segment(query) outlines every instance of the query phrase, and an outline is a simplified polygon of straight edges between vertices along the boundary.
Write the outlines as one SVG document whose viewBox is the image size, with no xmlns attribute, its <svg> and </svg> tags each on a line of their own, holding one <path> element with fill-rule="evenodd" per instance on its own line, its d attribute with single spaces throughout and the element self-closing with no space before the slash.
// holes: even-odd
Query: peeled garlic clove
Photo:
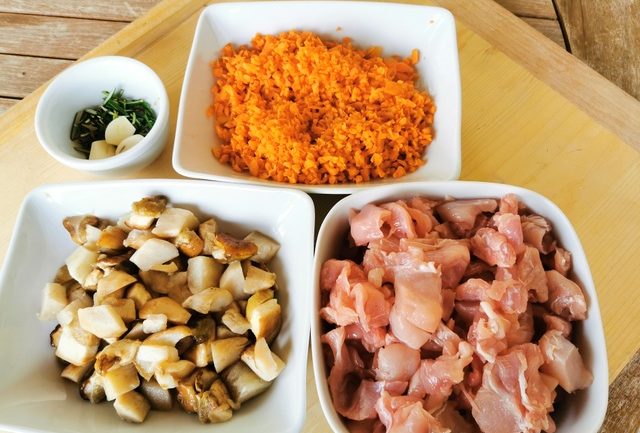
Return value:
<svg viewBox="0 0 640 433">
<path fill-rule="evenodd" d="M 131 136 L 135 133 L 135 128 L 125 116 L 120 116 L 111 121 L 107 126 L 105 130 L 105 139 L 107 143 L 114 145 L 118 145 L 125 139 Z"/>
<path fill-rule="evenodd" d="M 96 141 L 92 142 L 91 147 L 89 158 L 91 160 L 103 159 L 109 157 L 113 156 L 115 153 L 115 147 L 104 140 L 99 140 L 101 141 Z"/>
<path fill-rule="evenodd" d="M 121 141 L 118 145 L 116 149 L 115 154 L 119 154 L 130 149 L 137 144 L 144 138 L 142 135 L 136 134 L 131 136 L 130 136 Z"/>
</svg>

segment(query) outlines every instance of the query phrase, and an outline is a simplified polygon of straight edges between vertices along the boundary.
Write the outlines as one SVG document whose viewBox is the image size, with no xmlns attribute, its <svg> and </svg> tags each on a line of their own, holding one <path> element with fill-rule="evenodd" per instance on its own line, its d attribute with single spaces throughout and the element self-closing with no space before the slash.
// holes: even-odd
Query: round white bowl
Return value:
<svg viewBox="0 0 640 433">
<path fill-rule="evenodd" d="M 118 56 L 105 56 L 90 59 L 74 65 L 60 73 L 50 84 L 41 97 L 37 106 L 35 120 L 36 135 L 44 149 L 55 159 L 66 166 L 79 170 L 107 175 L 117 175 L 143 168 L 157 158 L 163 150 L 168 138 L 169 103 L 167 94 L 163 83 L 154 71 L 143 63 L 131 58 Z M 134 147 L 120 154 L 100 160 L 87 160 L 81 154 L 74 150 L 74 144 L 70 137 L 70 131 L 76 112 L 102 103 L 103 91 L 110 91 L 114 89 L 123 89 L 126 97 L 146 100 L 156 112 L 156 121 L 149 133 Z"/>
</svg>

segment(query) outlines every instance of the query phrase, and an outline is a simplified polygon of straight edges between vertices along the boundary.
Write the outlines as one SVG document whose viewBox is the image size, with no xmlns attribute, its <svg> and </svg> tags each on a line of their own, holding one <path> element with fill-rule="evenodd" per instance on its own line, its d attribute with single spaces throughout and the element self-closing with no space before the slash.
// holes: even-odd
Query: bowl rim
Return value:
<svg viewBox="0 0 640 433">
<path fill-rule="evenodd" d="M 413 195 L 439 195 L 434 192 L 441 188 L 449 189 L 457 185 L 466 186 L 479 193 L 456 197 L 462 199 L 478 197 L 488 197 L 509 192 L 516 194 L 521 200 L 524 195 L 539 201 L 550 207 L 557 216 L 568 228 L 565 236 L 575 238 L 579 247 L 579 253 L 585 257 L 586 267 L 583 272 L 583 291 L 587 292 L 589 299 L 588 311 L 595 319 L 599 332 L 592 338 L 602 358 L 599 371 L 600 381 L 604 380 L 606 384 L 604 391 L 597 398 L 603 405 L 593 421 L 593 429 L 588 433 L 597 433 L 604 420 L 608 404 L 608 389 L 609 377 L 608 358 L 601 312 L 597 293 L 591 272 L 591 267 L 586 259 L 586 254 L 575 228 L 561 208 L 550 199 L 539 193 L 528 188 L 504 183 L 460 180 L 407 182 L 401 184 L 381 186 L 352 194 L 341 199 L 327 213 L 318 231 L 316 241 L 313 268 L 314 282 L 310 303 L 311 309 L 310 313 L 311 329 L 310 341 L 314 380 L 317 394 L 324 416 L 333 431 L 337 433 L 349 433 L 345 425 L 333 404 L 327 382 L 328 374 L 325 365 L 320 338 L 321 334 L 321 319 L 319 313 L 321 305 L 319 279 L 322 261 L 318 251 L 327 236 L 328 225 L 346 209 L 360 207 L 360 198 L 372 196 L 365 203 L 377 203 Z M 593 293 L 584 289 L 585 284 L 593 288 Z M 438 193 L 444 197 L 447 193 Z"/>
<path fill-rule="evenodd" d="M 169 98 L 163 82 L 154 70 L 144 63 L 136 59 L 125 56 L 110 55 L 93 57 L 73 64 L 54 77 L 40 97 L 37 104 L 34 123 L 37 138 L 41 145 L 49 155 L 61 163 L 75 169 L 98 172 L 111 170 L 128 165 L 142 158 L 142 156 L 157 146 L 163 144 L 158 141 L 162 139 L 163 131 L 168 128 L 169 112 Z M 54 89 L 59 85 L 61 79 L 73 72 L 86 68 L 90 68 L 102 65 L 113 65 L 119 64 L 128 69 L 135 68 L 147 77 L 160 91 L 158 95 L 158 108 L 156 112 L 156 120 L 150 131 L 132 149 L 110 157 L 98 160 L 91 160 L 79 158 L 62 151 L 45 139 L 44 131 L 47 120 L 44 113 L 45 107 L 52 103 Z"/>
<path fill-rule="evenodd" d="M 186 177 L 233 183 L 241 183 L 276 187 L 288 189 L 295 189 L 311 193 L 332 195 L 337 194 L 350 194 L 373 187 L 381 187 L 408 182 L 443 181 L 457 180 L 460 176 L 462 163 L 462 89 L 455 17 L 448 9 L 442 7 L 417 4 L 389 3 L 381 3 L 373 1 L 335 0 L 289 0 L 287 4 L 311 6 L 355 6 L 365 9 L 369 7 L 382 7 L 409 10 L 433 10 L 438 12 L 452 29 L 452 39 L 446 42 L 452 45 L 452 82 L 455 87 L 454 95 L 449 95 L 448 99 L 454 100 L 458 109 L 451 118 L 453 141 L 447 145 L 451 147 L 452 162 L 449 177 L 437 178 L 426 177 L 407 180 L 407 176 L 415 175 L 424 165 L 414 172 L 399 178 L 386 178 L 361 183 L 329 184 L 314 185 L 298 183 L 294 184 L 260 179 L 243 172 L 236 177 L 190 169 L 183 165 L 183 148 L 182 139 L 185 122 L 184 108 L 186 104 L 188 89 L 195 66 L 194 60 L 197 50 L 197 40 L 202 28 L 205 24 L 207 14 L 212 10 L 259 5 L 265 7 L 282 7 L 281 2 L 269 0 L 264 2 L 258 1 L 244 1 L 228 3 L 216 3 L 208 5 L 202 10 L 197 23 L 185 71 L 182 89 L 180 95 L 172 155 L 172 166 L 177 173 Z"/>
</svg>

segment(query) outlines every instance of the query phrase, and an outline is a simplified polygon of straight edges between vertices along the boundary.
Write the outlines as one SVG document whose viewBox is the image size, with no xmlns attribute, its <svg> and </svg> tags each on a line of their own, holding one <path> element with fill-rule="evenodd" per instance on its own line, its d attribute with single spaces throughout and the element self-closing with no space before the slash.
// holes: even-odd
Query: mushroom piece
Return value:
<svg viewBox="0 0 640 433">
<path fill-rule="evenodd" d="M 68 268 L 66 265 L 62 265 L 57 271 L 53 282 L 56 283 L 60 284 L 65 285 L 70 282 L 74 280 L 73 279 L 69 273 Z"/>
<path fill-rule="evenodd" d="M 198 367 L 205 367 L 212 363 L 212 355 L 209 343 L 197 343 L 184 353 L 184 358 L 194 363 Z"/>
<path fill-rule="evenodd" d="M 173 398 L 170 391 L 161 387 L 156 380 L 153 378 L 148 381 L 144 380 L 141 382 L 140 389 L 142 394 L 149 402 L 152 409 L 163 411 L 171 411 L 173 404 Z"/>
<path fill-rule="evenodd" d="M 150 380 L 156 371 L 159 364 L 166 361 L 179 361 L 179 355 L 177 349 L 171 346 L 144 341 L 139 348 L 134 361 L 135 366 L 139 374 L 146 380 Z"/>
<path fill-rule="evenodd" d="M 239 335 L 244 335 L 249 330 L 251 325 L 246 319 L 240 312 L 233 309 L 226 310 L 221 319 L 222 323 L 232 332 Z"/>
<path fill-rule="evenodd" d="M 147 336 L 143 329 L 143 325 L 142 322 L 138 321 L 131 328 L 127 334 L 123 337 L 124 339 L 135 340 L 144 340 Z"/>
<path fill-rule="evenodd" d="M 230 263 L 220 277 L 220 288 L 228 290 L 231 292 L 235 300 L 247 299 L 250 295 L 244 291 L 245 277 L 241 261 L 235 261 Z"/>
<path fill-rule="evenodd" d="M 270 262 L 280 249 L 280 245 L 274 240 L 259 232 L 254 231 L 245 236 L 244 240 L 252 242 L 257 246 L 258 250 L 250 259 L 255 262 L 265 264 Z"/>
<path fill-rule="evenodd" d="M 123 254 L 111 255 L 103 254 L 99 255 L 95 266 L 100 269 L 106 272 L 111 272 L 114 268 L 118 267 L 118 270 L 124 270 L 128 273 L 134 274 L 137 270 L 129 261 L 130 258 L 134 252 L 129 250 L 122 253 Z M 83 285 L 87 285 L 86 278 Z"/>
<path fill-rule="evenodd" d="M 160 386 L 166 389 L 171 389 L 176 388 L 179 381 L 184 378 L 190 375 L 196 367 L 194 363 L 187 360 L 179 360 L 177 361 L 167 361 L 158 364 L 155 373 L 155 378 Z"/>
<path fill-rule="evenodd" d="M 57 357 L 77 366 L 82 366 L 93 360 L 97 353 L 99 343 L 99 339 L 94 335 L 79 328 L 76 328 L 63 326 L 58 342 L 55 353 Z"/>
<path fill-rule="evenodd" d="M 55 319 L 59 312 L 63 310 L 68 305 L 67 296 L 67 290 L 63 285 L 56 283 L 50 283 L 46 284 L 42 294 L 42 300 L 40 313 L 38 315 L 39 320 L 51 320 Z"/>
<path fill-rule="evenodd" d="M 197 396 L 198 405 L 197 410 L 199 420 L 204 423 L 215 423 L 228 421 L 232 416 L 233 412 L 232 407 L 233 403 L 230 398 L 226 387 L 222 381 L 218 379 L 212 385 L 210 390 L 203 392 Z"/>
<path fill-rule="evenodd" d="M 182 305 L 186 308 L 189 308 L 202 314 L 206 314 L 209 312 L 217 312 L 222 311 L 233 302 L 233 296 L 228 290 L 219 288 L 209 288 L 192 295 L 184 301 Z"/>
<path fill-rule="evenodd" d="M 174 238 L 174 243 L 179 250 L 184 254 L 189 257 L 195 257 L 199 255 L 202 251 L 204 247 L 204 242 L 193 230 L 187 229 L 182 231 Z"/>
<path fill-rule="evenodd" d="M 198 321 L 194 329 L 193 333 L 194 339 L 197 344 L 202 343 L 207 343 L 216 339 L 216 322 L 210 317 L 204 317 Z"/>
<path fill-rule="evenodd" d="M 69 273 L 71 277 L 81 284 L 83 283 L 85 279 L 93 269 L 98 257 L 98 252 L 90 250 L 82 246 L 78 246 L 74 251 L 65 261 Z"/>
<path fill-rule="evenodd" d="M 162 264 L 157 265 L 153 265 L 150 269 L 152 271 L 156 271 L 166 273 L 173 273 L 178 271 L 179 269 L 175 261 L 170 261 L 170 262 Z"/>
<path fill-rule="evenodd" d="M 175 346 L 182 340 L 193 335 L 193 331 L 187 326 L 183 325 L 178 325 L 153 334 L 148 337 L 145 341 L 145 344 L 157 344 L 171 346 Z"/>
<path fill-rule="evenodd" d="M 190 291 L 195 294 L 209 288 L 218 287 L 223 270 L 223 265 L 210 257 L 203 256 L 189 258 L 187 268 L 187 281 Z"/>
<path fill-rule="evenodd" d="M 270 387 L 272 382 L 264 381 L 251 370 L 244 362 L 240 361 L 227 368 L 221 375 L 235 404 L 239 406 L 246 401 L 260 394 Z"/>
<path fill-rule="evenodd" d="M 80 326 L 83 329 L 100 338 L 106 339 L 109 338 L 117 338 L 127 331 L 127 327 L 115 308 L 109 305 L 100 305 L 96 306 L 78 309 L 78 318 Z"/>
<path fill-rule="evenodd" d="M 97 226 L 100 221 L 98 218 L 92 215 L 80 215 L 76 216 L 72 216 L 64 218 L 63 223 L 64 228 L 68 231 L 71 238 L 76 244 L 81 245 L 85 244 L 87 241 L 87 237 L 86 230 L 87 226 Z"/>
<path fill-rule="evenodd" d="M 183 287 L 185 291 L 190 293 L 187 284 L 187 272 L 177 272 L 172 274 L 168 274 L 163 272 L 155 271 L 142 271 L 138 274 L 146 286 L 146 287 L 155 292 L 162 294 L 167 294 L 179 288 Z"/>
<path fill-rule="evenodd" d="M 159 265 L 180 256 L 176 247 L 171 243 L 161 239 L 153 238 L 148 240 L 131 256 L 130 261 L 136 265 L 142 271 L 148 271 L 155 265 Z"/>
<path fill-rule="evenodd" d="M 125 232 L 122 228 L 115 226 L 108 226 L 103 229 L 96 243 L 96 245 L 101 252 L 114 252 L 120 250 L 124 248 L 123 242 L 128 236 L 127 232 Z"/>
<path fill-rule="evenodd" d="M 96 295 L 97 293 L 97 300 L 101 301 L 105 299 L 105 298 L 121 289 L 125 288 L 131 284 L 136 282 L 136 278 L 133 276 L 123 271 L 113 270 L 98 281 Z"/>
<path fill-rule="evenodd" d="M 242 353 L 249 342 L 247 338 L 243 337 L 234 337 L 223 339 L 210 342 L 211 351 L 213 364 L 216 371 L 220 372 L 240 359 Z"/>
<path fill-rule="evenodd" d="M 83 283 L 81 287 L 86 291 L 96 291 L 97 289 L 98 282 L 102 279 L 104 275 L 104 271 L 100 267 L 100 258 L 96 263 L 96 267 L 88 274 Z"/>
<path fill-rule="evenodd" d="M 150 293 L 146 289 L 144 285 L 140 283 L 134 283 L 126 292 L 126 298 L 133 300 L 135 305 L 135 308 L 139 310 L 144 306 L 144 304 L 152 298 Z"/>
<path fill-rule="evenodd" d="M 170 322 L 178 324 L 186 324 L 192 315 L 179 304 L 169 297 L 163 296 L 164 297 L 155 298 L 148 301 L 145 304 L 139 311 L 139 317 L 144 320 L 153 314 L 164 314 Z"/>
<path fill-rule="evenodd" d="M 266 381 L 272 381 L 278 376 L 285 366 L 284 362 L 274 353 L 269 348 L 264 338 L 258 338 L 255 344 L 249 347 L 242 353 L 241 358 L 251 369 L 255 373 L 262 379 Z"/>
<path fill-rule="evenodd" d="M 102 377 L 98 373 L 94 371 L 91 375 L 80 384 L 79 391 L 80 397 L 88 401 L 93 404 L 98 404 L 106 399 L 104 388 L 102 385 Z"/>
<path fill-rule="evenodd" d="M 58 346 L 59 340 L 62 333 L 62 329 L 61 325 L 58 324 L 50 334 L 50 345 L 54 348 Z"/>
<path fill-rule="evenodd" d="M 216 338 L 219 339 L 223 339 L 230 338 L 238 336 L 238 334 L 237 334 L 232 331 L 225 325 L 218 325 L 216 329 Z"/>
<path fill-rule="evenodd" d="M 56 319 L 61 326 L 70 325 L 73 321 L 77 319 L 78 315 L 78 309 L 85 308 L 91 306 L 91 299 L 86 295 L 80 297 L 66 305 L 63 309 L 58 312 L 56 316 Z"/>
<path fill-rule="evenodd" d="M 119 396 L 114 403 L 114 407 L 120 418 L 128 422 L 137 423 L 142 423 L 145 419 L 151 408 L 149 403 L 145 398 L 145 397 L 135 391 L 131 391 Z"/>
<path fill-rule="evenodd" d="M 159 195 L 153 196 L 145 197 L 138 201 L 132 203 L 132 212 L 138 215 L 155 218 L 159 218 L 166 208 L 168 201 L 166 197 Z"/>
<path fill-rule="evenodd" d="M 150 314 L 142 323 L 142 328 L 144 333 L 148 334 L 152 334 L 166 330 L 168 320 L 166 314 Z"/>
<path fill-rule="evenodd" d="M 198 227 L 199 222 L 195 215 L 190 210 L 179 208 L 166 208 L 159 217 L 153 230 L 152 231 L 153 234 L 162 238 L 175 238 L 185 229 L 190 230 Z"/>
<path fill-rule="evenodd" d="M 281 308 L 276 299 L 270 299 L 256 306 L 250 310 L 248 306 L 246 311 L 252 311 L 247 314 L 247 318 L 251 325 L 251 329 L 256 338 L 265 338 L 267 342 L 271 342 L 279 332 L 281 323 Z"/>
<path fill-rule="evenodd" d="M 71 364 L 67 365 L 62 371 L 60 375 L 61 377 L 69 380 L 75 383 L 82 381 L 91 370 L 93 366 L 91 362 L 89 362 L 83 366 L 78 366 Z"/>
<path fill-rule="evenodd" d="M 100 351 L 96 357 L 95 365 L 95 371 L 104 376 L 110 369 L 130 364 L 135 360 L 138 350 L 141 345 L 141 341 L 126 339 L 122 339 L 108 345 Z"/>
<path fill-rule="evenodd" d="M 235 238 L 229 234 L 220 232 L 216 234 L 213 242 L 212 257 L 223 263 L 229 263 L 238 260 L 242 261 L 251 257 L 257 253 L 258 247 L 252 242 Z"/>
<path fill-rule="evenodd" d="M 138 249 L 148 240 L 154 238 L 158 238 L 152 234 L 150 230 L 145 230 L 133 229 L 128 233 L 127 238 L 123 241 L 123 245 L 128 248 Z"/>
<path fill-rule="evenodd" d="M 128 364 L 109 369 L 106 374 L 102 375 L 102 385 L 104 388 L 107 400 L 111 401 L 124 394 L 137 388 L 140 384 L 139 377 L 134 364 Z"/>
<path fill-rule="evenodd" d="M 177 400 L 185 412 L 189 413 L 193 413 L 197 412 L 198 403 L 197 398 L 197 394 L 204 391 L 209 390 L 214 381 L 218 378 L 217 374 L 213 371 L 207 368 L 197 368 L 191 375 L 178 382 L 176 389 L 177 391 Z"/>
<path fill-rule="evenodd" d="M 198 229 L 198 233 L 200 237 L 203 241 L 203 248 L 202 253 L 206 255 L 211 255 L 214 247 L 214 242 L 215 236 L 217 232 L 217 222 L 212 218 L 204 222 L 199 225 Z"/>
<path fill-rule="evenodd" d="M 245 293 L 252 294 L 260 290 L 265 290 L 274 286 L 276 279 L 275 273 L 269 272 L 249 264 L 246 268 L 246 275 L 243 289 Z"/>
<path fill-rule="evenodd" d="M 126 324 L 136 320 L 136 311 L 135 302 L 131 299 L 126 299 L 108 298 L 103 301 L 102 305 L 111 305 Z"/>
</svg>

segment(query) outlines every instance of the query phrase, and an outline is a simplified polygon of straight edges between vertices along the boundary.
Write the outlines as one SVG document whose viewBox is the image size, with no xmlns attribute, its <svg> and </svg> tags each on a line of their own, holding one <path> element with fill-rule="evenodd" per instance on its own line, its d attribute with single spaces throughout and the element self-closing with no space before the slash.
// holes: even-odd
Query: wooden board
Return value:
<svg viewBox="0 0 640 433">
<path fill-rule="evenodd" d="M 0 12 L 6 12 L 36 15 L 71 17 L 77 17 L 101 20 L 125 21 L 129 22 L 137 18 L 144 13 L 151 7 L 157 3 L 157 0 L 128 0 L 124 1 L 102 0 L 93 0 L 89 2 L 85 0 L 67 0 L 61 1 L 39 0 L 0 0 Z"/>
<path fill-rule="evenodd" d="M 22 98 L 37 89 L 43 82 L 47 81 L 73 62 L 69 60 L 43 58 L 35 58 L 27 56 L 19 56 L 0 54 L 0 64 L 3 66 L 0 69 L 0 95 L 9 97 Z"/>
<path fill-rule="evenodd" d="M 522 17 L 540 18 L 556 20 L 557 18 L 556 12 L 554 7 L 553 0 L 494 0 L 516 15 Z"/>
<path fill-rule="evenodd" d="M 640 104 L 534 31 L 488 0 L 438 0 L 431 3 L 449 7 L 457 18 L 463 93 L 463 179 L 496 181 L 525 186 L 546 195 L 563 209 L 575 226 L 587 252 L 599 297 L 605 326 L 611 381 L 615 378 L 640 346 L 640 336 L 636 331 L 636 318 L 640 316 L 640 292 L 632 289 L 640 278 L 640 232 L 636 229 L 640 216 L 640 155 L 632 146 L 639 146 L 640 126 L 637 122 Z M 98 178 L 60 166 L 39 147 L 33 128 L 34 108 L 43 89 L 39 89 L 0 117 L 0 170 L 3 180 L 0 186 L 5 211 L 0 214 L 0 260 L 4 257 L 20 202 L 29 190 L 42 183 L 93 179 Z M 174 128 L 181 82 L 198 11 L 204 2 L 183 0 L 167 0 L 151 10 L 145 18 L 134 23 L 93 51 L 89 55 L 120 54 L 135 56 L 156 70 L 167 87 L 171 103 L 171 135 Z M 308 411 L 305 432 L 329 432 L 322 415 L 309 368 L 308 391 Z M 135 177 L 177 177 L 170 164 L 172 147 L 170 143 L 159 159 Z"/>
</svg>

